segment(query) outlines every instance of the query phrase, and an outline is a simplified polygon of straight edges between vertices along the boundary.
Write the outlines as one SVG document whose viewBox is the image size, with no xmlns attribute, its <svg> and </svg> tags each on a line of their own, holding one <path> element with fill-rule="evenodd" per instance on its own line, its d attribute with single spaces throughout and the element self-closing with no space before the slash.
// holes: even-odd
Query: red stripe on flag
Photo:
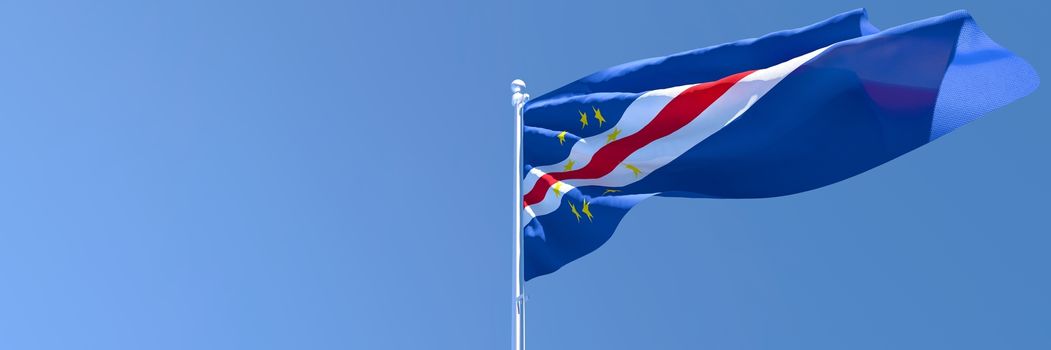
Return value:
<svg viewBox="0 0 1051 350">
<path fill-rule="evenodd" d="M 636 133 L 614 141 L 600 148 L 593 156 L 590 162 L 582 168 L 564 172 L 555 172 L 543 175 L 528 194 L 523 197 L 524 206 L 528 206 L 542 201 L 551 186 L 556 182 L 573 179 L 594 179 L 604 176 L 612 171 L 631 154 L 650 143 L 668 135 L 690 123 L 737 82 L 754 71 L 747 71 L 728 76 L 716 81 L 698 84 L 687 89 L 674 98 L 646 125 Z"/>
</svg>

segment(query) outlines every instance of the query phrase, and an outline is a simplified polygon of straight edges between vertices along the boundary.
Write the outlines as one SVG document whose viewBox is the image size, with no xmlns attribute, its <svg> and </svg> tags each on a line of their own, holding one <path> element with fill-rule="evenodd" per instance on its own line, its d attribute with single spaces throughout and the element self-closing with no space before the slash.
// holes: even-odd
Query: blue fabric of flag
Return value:
<svg viewBox="0 0 1051 350">
<path fill-rule="evenodd" d="M 580 186 L 562 195 L 559 209 L 532 219 L 524 229 L 524 269 L 526 280 L 548 274 L 597 249 L 610 238 L 623 216 L 638 202 L 652 196 L 716 198 L 763 198 L 787 195 L 826 186 L 867 171 L 942 136 L 988 112 L 1029 94 L 1040 84 L 1037 74 L 1025 61 L 993 42 L 976 24 L 968 13 L 960 11 L 878 32 L 868 21 L 865 10 L 855 10 L 807 27 L 668 56 L 637 61 L 600 71 L 528 102 L 525 113 L 524 170 L 565 160 L 570 149 L 552 141 L 563 130 L 570 130 L 565 143 L 607 132 L 619 119 L 628 105 L 646 91 L 715 80 L 744 71 L 766 68 L 823 47 L 829 48 L 797 68 L 731 123 L 639 181 L 615 189 L 617 195 L 608 195 L 609 187 Z M 599 103 L 607 120 L 602 127 L 581 130 L 575 114 Z M 587 220 L 581 220 L 579 202 L 591 204 Z"/>
</svg>

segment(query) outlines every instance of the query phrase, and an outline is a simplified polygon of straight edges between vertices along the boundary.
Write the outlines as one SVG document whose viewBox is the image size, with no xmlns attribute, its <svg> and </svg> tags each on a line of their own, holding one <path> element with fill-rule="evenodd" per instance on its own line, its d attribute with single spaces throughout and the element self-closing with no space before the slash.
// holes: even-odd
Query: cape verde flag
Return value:
<svg viewBox="0 0 1051 350">
<path fill-rule="evenodd" d="M 864 10 L 855 10 L 807 27 L 668 56 L 637 61 L 597 72 L 526 103 L 524 114 L 523 224 L 524 270 L 526 280 L 552 272 L 594 250 L 609 239 L 624 214 L 639 201 L 654 196 L 713 198 L 758 198 L 788 195 L 832 184 L 868 170 L 923 145 L 991 111 L 1032 92 L 1040 82 L 1031 66 L 989 39 L 964 10 L 882 31 L 869 24 Z"/>
</svg>

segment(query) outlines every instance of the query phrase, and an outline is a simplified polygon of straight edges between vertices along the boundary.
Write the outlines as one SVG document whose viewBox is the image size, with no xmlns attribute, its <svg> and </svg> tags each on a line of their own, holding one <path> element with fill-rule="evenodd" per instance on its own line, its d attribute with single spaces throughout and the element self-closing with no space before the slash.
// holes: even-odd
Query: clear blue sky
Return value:
<svg viewBox="0 0 1051 350">
<path fill-rule="evenodd" d="M 990 36 L 1029 61 L 1047 79 L 1051 73 L 1046 27 L 1049 5 L 1034 1 L 826 1 L 822 2 L 658 1 L 385 2 L 381 1 L 34 1 L 0 3 L 0 349 L 500 349 L 510 346 L 511 136 L 510 79 L 524 78 L 534 95 L 611 65 L 806 25 L 847 10 L 867 5 L 875 25 L 885 28 L 963 8 L 969 10 Z M 607 246 L 554 274 L 529 282 L 529 349 L 1051 349 L 1051 247 L 1048 88 L 1037 92 L 921 149 L 848 181 L 804 194 L 774 199 L 737 201 L 653 199 L 635 208 Z"/>
</svg>

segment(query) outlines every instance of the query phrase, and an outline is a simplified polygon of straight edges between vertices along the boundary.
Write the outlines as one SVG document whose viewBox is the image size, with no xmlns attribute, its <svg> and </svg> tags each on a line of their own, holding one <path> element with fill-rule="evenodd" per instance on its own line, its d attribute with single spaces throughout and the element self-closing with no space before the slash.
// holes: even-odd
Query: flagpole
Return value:
<svg viewBox="0 0 1051 350">
<path fill-rule="evenodd" d="M 522 211 L 523 205 L 521 189 L 523 168 L 522 163 L 522 148 L 523 108 L 525 103 L 529 99 L 529 95 L 523 92 L 525 85 L 524 81 L 517 79 L 511 83 L 511 89 L 513 93 L 512 101 L 515 111 L 515 171 L 514 184 L 515 188 L 514 201 L 514 223 L 513 284 L 514 345 L 514 350 L 525 350 L 525 300 L 522 271 L 523 238 L 522 233 Z"/>
</svg>

